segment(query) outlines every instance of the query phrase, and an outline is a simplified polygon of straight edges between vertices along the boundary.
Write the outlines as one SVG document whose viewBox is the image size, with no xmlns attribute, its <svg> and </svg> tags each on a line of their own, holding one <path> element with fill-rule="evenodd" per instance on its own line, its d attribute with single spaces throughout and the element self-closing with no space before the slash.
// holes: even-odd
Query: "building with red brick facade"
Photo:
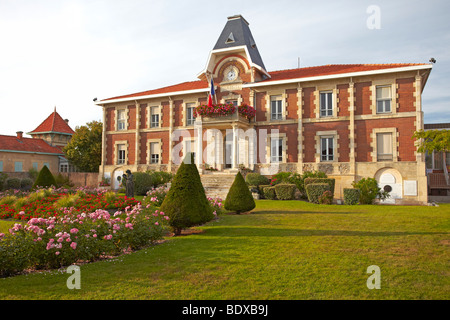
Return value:
<svg viewBox="0 0 450 320">
<path fill-rule="evenodd" d="M 241 165 L 268 176 L 280 171 L 299 172 L 321 170 L 336 179 L 335 199 L 342 198 L 343 189 L 351 186 L 352 182 L 363 177 L 376 178 L 381 187 L 389 185 L 392 203 L 423 203 L 427 201 L 427 182 L 424 156 L 417 151 L 412 134 L 424 126 L 421 95 L 432 68 L 431 64 L 412 64 L 408 63 L 329 65 L 267 72 L 246 20 L 238 15 L 229 18 L 216 44 L 210 53 L 205 68 L 197 76 L 199 80 L 133 94 L 115 97 L 95 102 L 103 108 L 103 150 L 100 177 L 116 178 L 128 169 L 133 171 L 164 170 L 175 172 L 186 151 L 195 152 L 195 160 L 201 172 L 207 167 L 214 167 L 220 172 L 235 172 Z M 208 98 L 211 92 L 211 79 L 214 87 L 214 104 L 225 104 L 224 108 L 229 111 L 233 105 L 237 110 L 233 114 L 213 115 L 199 110 L 199 106 L 208 104 Z M 238 107 L 244 105 L 253 107 L 255 115 L 250 117 Z"/>
</svg>

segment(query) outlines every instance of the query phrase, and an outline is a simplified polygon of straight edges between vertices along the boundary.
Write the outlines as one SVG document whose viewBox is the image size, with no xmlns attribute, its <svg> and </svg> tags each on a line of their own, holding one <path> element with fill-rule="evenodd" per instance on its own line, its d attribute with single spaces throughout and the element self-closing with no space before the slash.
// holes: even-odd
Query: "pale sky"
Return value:
<svg viewBox="0 0 450 320">
<path fill-rule="evenodd" d="M 339 1 L 259 0 L 198 1 L 174 0 L 0 0 L 0 106 L 3 118 L 0 134 L 15 135 L 16 131 L 32 132 L 55 108 L 62 117 L 69 119 L 72 128 L 102 118 L 101 107 L 94 105 L 93 100 L 154 89 L 187 81 L 197 81 L 196 75 L 204 69 L 208 55 L 214 46 L 229 16 L 240 14 L 247 20 L 265 65 L 268 71 L 296 68 L 299 56 L 302 67 L 333 64 L 374 63 L 428 63 L 431 56 L 437 60 L 423 94 L 423 108 L 426 123 L 450 122 L 450 1 L 400 1 L 370 0 Z M 366 12 L 372 4 L 380 9 L 380 29 L 369 29 L 367 23 L 374 11 Z"/>
</svg>

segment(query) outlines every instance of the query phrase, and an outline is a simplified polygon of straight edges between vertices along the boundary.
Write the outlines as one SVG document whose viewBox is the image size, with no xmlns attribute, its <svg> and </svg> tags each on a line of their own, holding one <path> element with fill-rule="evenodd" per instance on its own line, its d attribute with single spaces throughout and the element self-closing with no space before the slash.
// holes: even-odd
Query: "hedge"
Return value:
<svg viewBox="0 0 450 320">
<path fill-rule="evenodd" d="M 361 194 L 360 189 L 354 188 L 345 188 L 343 189 L 344 195 L 344 204 L 349 205 L 354 205 L 359 203 L 360 195 Z"/>
<path fill-rule="evenodd" d="M 146 195 L 149 190 L 152 189 L 153 185 L 153 181 L 152 177 L 149 173 L 143 172 L 135 172 L 131 174 L 133 174 L 135 186 L 134 185 L 135 195 Z"/>
<path fill-rule="evenodd" d="M 278 197 L 276 197 L 275 187 L 271 186 L 267 186 L 263 187 L 263 193 L 265 198 L 270 200 L 274 200 Z"/>
<path fill-rule="evenodd" d="M 319 203 L 319 197 L 321 197 L 325 191 L 330 191 L 330 185 L 327 183 L 309 183 L 311 184 L 306 184 L 306 190 L 308 198 L 308 201 L 314 203 Z"/>
<path fill-rule="evenodd" d="M 21 180 L 18 178 L 8 178 L 6 181 L 6 188 L 9 189 L 20 189 L 21 187 Z"/>
<path fill-rule="evenodd" d="M 279 200 L 293 200 L 295 195 L 296 185 L 294 184 L 281 183 L 274 186 L 276 195 Z"/>
<path fill-rule="evenodd" d="M 245 182 L 250 186 L 254 186 L 267 185 L 270 183 L 270 180 L 266 177 L 258 173 L 248 173 L 245 178 Z"/>
<path fill-rule="evenodd" d="M 260 195 L 264 198 L 265 198 L 264 193 L 264 189 L 265 187 L 269 187 L 272 185 L 268 184 L 264 184 L 266 185 L 259 185 L 258 188 Z"/>
<path fill-rule="evenodd" d="M 308 184 L 325 183 L 329 184 L 330 188 L 331 189 L 329 189 L 332 193 L 334 197 L 335 183 L 335 179 L 331 178 L 306 178 L 304 181 L 305 189 Z"/>
</svg>

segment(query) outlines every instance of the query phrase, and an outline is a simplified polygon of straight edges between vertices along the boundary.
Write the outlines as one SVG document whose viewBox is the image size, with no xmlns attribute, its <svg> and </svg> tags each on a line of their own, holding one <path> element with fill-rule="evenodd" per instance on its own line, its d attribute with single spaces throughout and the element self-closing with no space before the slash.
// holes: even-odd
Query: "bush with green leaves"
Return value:
<svg viewBox="0 0 450 320">
<path fill-rule="evenodd" d="M 40 170 L 38 175 L 32 187 L 34 189 L 38 187 L 48 187 L 57 186 L 56 181 L 54 177 L 46 165 L 45 164 L 41 170 Z"/>
<path fill-rule="evenodd" d="M 169 172 L 159 171 L 149 171 L 147 172 L 152 178 L 153 187 L 157 187 L 168 183 L 172 180 L 174 175 L 173 174 Z"/>
<path fill-rule="evenodd" d="M 333 201 L 333 194 L 331 193 L 332 192 L 328 190 L 324 192 L 318 199 L 319 204 L 322 204 L 331 205 Z"/>
<path fill-rule="evenodd" d="M 282 183 L 290 183 L 290 177 L 292 174 L 292 172 L 278 172 L 277 174 L 273 175 L 271 180 L 271 184 L 274 185 Z"/>
<path fill-rule="evenodd" d="M 355 188 L 360 189 L 360 196 L 359 200 L 360 204 L 372 204 L 376 198 L 383 200 L 389 197 L 389 192 L 387 192 L 378 187 L 378 182 L 373 178 L 363 178 L 357 182 L 353 182 L 352 185 Z"/>
<path fill-rule="evenodd" d="M 56 187 L 63 187 L 70 188 L 74 186 L 74 185 L 70 180 L 69 176 L 65 176 L 60 173 L 58 173 L 55 178 L 56 183 Z"/>
<path fill-rule="evenodd" d="M 270 180 L 266 177 L 262 175 L 259 173 L 254 173 L 250 172 L 249 174 L 248 172 L 245 178 L 246 183 L 250 186 L 254 186 L 267 185 L 270 183 Z"/>
<path fill-rule="evenodd" d="M 330 185 L 327 183 L 311 183 L 306 185 L 306 190 L 309 202 L 318 204 L 319 202 L 319 197 L 321 197 L 325 191 L 330 191 Z"/>
<path fill-rule="evenodd" d="M 135 195 L 137 195 L 144 196 L 153 186 L 153 181 L 152 177 L 149 173 L 143 172 L 135 172 L 133 173 L 134 183 L 134 187 Z"/>
<path fill-rule="evenodd" d="M 2 172 L 0 172 L 0 191 L 3 191 L 5 188 L 6 181 L 8 177 L 8 175 Z"/>
<path fill-rule="evenodd" d="M 245 181 L 240 172 L 238 172 L 229 190 L 224 203 L 224 208 L 230 211 L 234 211 L 238 214 L 245 212 L 250 211 L 254 209 L 256 205 L 253 197 Z"/>
<path fill-rule="evenodd" d="M 33 184 L 33 180 L 32 180 L 29 178 L 25 178 L 20 181 L 20 189 L 25 190 L 27 191 L 31 189 Z"/>
<path fill-rule="evenodd" d="M 18 178 L 10 178 L 6 179 L 6 188 L 9 189 L 20 189 L 21 187 L 21 180 Z"/>
<path fill-rule="evenodd" d="M 360 195 L 360 189 L 354 188 L 345 188 L 343 189 L 344 197 L 344 204 L 347 205 L 355 205 L 359 203 Z"/>
<path fill-rule="evenodd" d="M 266 199 L 273 200 L 277 199 L 276 194 L 275 187 L 270 185 L 268 186 L 263 187 L 263 192 L 265 200 Z"/>
<path fill-rule="evenodd" d="M 294 198 L 296 188 L 295 184 L 281 183 L 274 186 L 277 199 L 282 200 L 293 200 Z"/>
<path fill-rule="evenodd" d="M 289 176 L 289 181 L 290 183 L 294 183 L 299 191 L 302 197 L 302 198 L 306 199 L 307 197 L 306 191 L 305 187 L 304 182 L 306 178 L 327 178 L 327 176 L 324 172 L 318 171 L 306 171 L 302 174 L 296 173 L 292 173 L 290 177 Z"/>
<path fill-rule="evenodd" d="M 259 185 L 258 188 L 259 194 L 263 197 L 261 198 L 265 198 L 264 192 L 264 188 L 266 187 L 270 187 L 272 185 L 268 184 L 266 185 Z"/>
<path fill-rule="evenodd" d="M 305 188 L 308 184 L 317 183 L 325 183 L 329 184 L 330 188 L 331 189 L 329 189 L 332 193 L 334 197 L 335 183 L 335 179 L 331 178 L 317 178 L 309 177 L 304 180 L 304 182 Z"/>
<path fill-rule="evenodd" d="M 107 210 L 97 210 L 91 213 L 82 213 L 77 215 L 70 211 L 66 216 L 58 218 L 32 218 L 25 224 L 15 223 L 8 233 L 0 233 L 0 277 L 5 277 L 19 273 L 26 269 L 32 269 L 55 268 L 72 264 L 78 261 L 93 261 L 105 255 L 117 255 L 128 249 L 136 250 L 149 245 L 163 238 L 168 217 L 162 212 L 147 208 L 138 205 L 124 212 L 116 212 L 113 216 Z"/>
<path fill-rule="evenodd" d="M 208 222 L 214 218 L 212 209 L 207 199 L 200 177 L 197 167 L 194 163 L 192 154 L 188 154 L 179 167 L 172 181 L 171 186 L 160 208 L 170 218 L 169 222 L 175 235 L 179 235 L 183 229 Z M 185 161 L 190 158 L 191 161 Z"/>
</svg>

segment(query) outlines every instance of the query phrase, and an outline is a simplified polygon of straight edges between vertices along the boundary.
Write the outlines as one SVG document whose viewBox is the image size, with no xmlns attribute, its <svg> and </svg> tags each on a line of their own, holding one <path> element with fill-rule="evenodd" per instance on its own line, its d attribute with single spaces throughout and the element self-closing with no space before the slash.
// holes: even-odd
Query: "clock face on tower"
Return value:
<svg viewBox="0 0 450 320">
<path fill-rule="evenodd" d="M 225 79 L 228 81 L 234 81 L 237 77 L 237 70 L 234 68 L 228 68 L 225 72 Z"/>
</svg>

